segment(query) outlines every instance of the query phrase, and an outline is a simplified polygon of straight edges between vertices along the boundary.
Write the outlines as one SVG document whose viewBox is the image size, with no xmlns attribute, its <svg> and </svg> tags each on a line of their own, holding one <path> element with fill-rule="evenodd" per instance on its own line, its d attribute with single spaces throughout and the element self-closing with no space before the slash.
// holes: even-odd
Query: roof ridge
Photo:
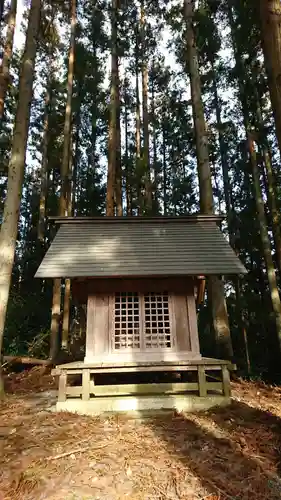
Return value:
<svg viewBox="0 0 281 500">
<path fill-rule="evenodd" d="M 187 222 L 185 223 L 198 222 L 214 222 L 218 223 L 222 221 L 225 217 L 224 215 L 208 214 L 190 214 L 192 215 L 169 216 L 156 216 L 152 217 L 138 216 L 99 216 L 95 217 L 87 216 L 65 217 L 57 216 L 51 216 L 47 219 L 57 224 L 89 223 L 103 223 L 107 224 L 112 222 L 117 223 L 154 223 L 152 222 L 163 223 L 176 222 L 180 223 Z"/>
</svg>

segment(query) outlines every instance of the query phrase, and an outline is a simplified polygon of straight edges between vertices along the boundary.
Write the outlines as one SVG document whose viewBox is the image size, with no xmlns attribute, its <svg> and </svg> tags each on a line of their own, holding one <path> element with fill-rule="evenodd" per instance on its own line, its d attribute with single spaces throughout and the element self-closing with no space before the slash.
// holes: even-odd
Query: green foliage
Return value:
<svg viewBox="0 0 281 500">
<path fill-rule="evenodd" d="M 216 211 L 228 211 L 228 227 L 223 228 L 249 272 L 241 284 L 241 299 L 238 305 L 233 283 L 227 282 L 227 298 L 234 346 L 239 366 L 246 366 L 241 323 L 247 333 L 253 373 L 267 374 L 276 350 L 269 341 L 274 324 L 252 189 L 252 181 L 245 142 L 245 125 L 257 131 L 260 148 L 266 144 L 271 152 L 279 211 L 281 206 L 281 182 L 278 153 L 263 61 L 256 1 L 233 0 L 228 2 L 199 0 L 195 17 L 195 30 L 212 170 Z M 137 215 L 139 211 L 145 212 L 144 180 L 147 167 L 143 155 L 144 134 L 141 112 L 141 157 L 136 156 L 136 75 L 141 90 L 141 72 L 145 61 L 149 67 L 149 123 L 150 163 L 153 197 L 153 214 L 184 214 L 198 211 L 198 191 L 196 150 L 186 55 L 185 27 L 181 5 L 171 6 L 165 2 L 144 2 L 146 22 L 142 32 L 140 21 L 140 3 L 130 0 L 120 6 L 118 13 L 118 50 L 120 75 L 121 158 L 124 212 Z M 51 97 L 48 105 L 47 164 L 48 187 L 46 201 L 46 216 L 57 215 L 60 189 L 60 168 L 62 159 L 69 37 L 69 2 L 47 1 L 42 8 L 39 50 L 37 56 L 35 89 L 31 112 L 31 119 L 16 257 L 5 334 L 4 349 L 6 353 L 29 353 L 40 356 L 48 350 L 48 331 L 50 323 L 51 285 L 34 279 L 34 274 L 52 238 L 51 226 L 46 224 L 44 241 L 39 243 L 37 234 L 41 182 L 42 138 L 46 109 L 45 100 L 47 86 Z M 106 173 L 108 150 L 109 67 L 108 62 L 111 46 L 109 26 L 111 2 L 103 0 L 80 0 L 78 4 L 78 22 L 76 34 L 72 124 L 72 183 L 74 215 L 101 215 L 105 213 Z M 0 218 L 3 208 L 12 132 L 16 109 L 20 53 L 14 52 L 11 83 L 5 105 L 6 111 L 0 131 Z M 199 312 L 200 337 L 204 355 L 215 355 L 209 308 L 207 303 Z M 259 161 L 264 198 L 266 201 L 266 181 L 260 152 Z M 163 32 L 167 40 L 165 54 L 161 49 Z M 269 233 L 272 229 L 269 207 L 267 207 Z"/>
<path fill-rule="evenodd" d="M 9 301 L 4 339 L 4 353 L 13 355 L 18 354 L 30 354 L 42 357 L 46 356 L 48 353 L 47 345 L 49 341 L 44 330 L 50 321 L 50 314 L 46 304 L 46 299 L 50 300 L 50 294 L 46 295 L 39 295 L 35 292 L 31 293 L 12 291 Z"/>
</svg>

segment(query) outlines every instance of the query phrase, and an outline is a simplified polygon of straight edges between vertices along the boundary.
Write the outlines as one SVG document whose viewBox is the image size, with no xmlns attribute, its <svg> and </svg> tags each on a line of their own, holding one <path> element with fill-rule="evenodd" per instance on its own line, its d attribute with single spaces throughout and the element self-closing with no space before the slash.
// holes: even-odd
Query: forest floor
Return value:
<svg viewBox="0 0 281 500">
<path fill-rule="evenodd" d="M 276 500 L 281 499 L 281 388 L 240 380 L 232 384 L 233 401 L 229 407 L 195 414 L 166 414 L 148 419 L 134 420 L 124 417 L 97 418 L 72 414 L 50 412 L 50 406 L 55 402 L 54 379 L 40 367 L 30 371 L 11 375 L 7 379 L 7 398 L 0 410 L 0 500 L 120 500 Z"/>
</svg>

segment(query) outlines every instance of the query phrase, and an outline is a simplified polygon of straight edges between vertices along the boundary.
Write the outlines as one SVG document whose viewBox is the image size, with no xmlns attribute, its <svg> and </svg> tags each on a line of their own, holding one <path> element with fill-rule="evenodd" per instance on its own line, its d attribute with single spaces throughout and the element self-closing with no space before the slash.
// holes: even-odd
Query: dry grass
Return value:
<svg viewBox="0 0 281 500">
<path fill-rule="evenodd" d="M 101 419 L 47 411 L 30 392 L 32 383 L 26 379 L 41 380 L 41 385 L 45 390 L 53 387 L 53 383 L 47 372 L 39 374 L 40 370 L 33 369 L 28 376 L 21 376 L 17 383 L 16 395 L 10 394 L 1 409 L 0 432 L 1 451 L 0 462 L 0 500 L 96 500 L 158 500 L 162 499 L 179 500 L 230 500 L 276 500 L 281 498 L 281 480 L 279 480 L 281 425 L 280 388 L 239 381 L 233 384 L 234 401 L 230 407 L 192 415 L 168 414 L 140 421 L 117 417 Z M 10 390 L 14 384 L 10 376 Z"/>
</svg>

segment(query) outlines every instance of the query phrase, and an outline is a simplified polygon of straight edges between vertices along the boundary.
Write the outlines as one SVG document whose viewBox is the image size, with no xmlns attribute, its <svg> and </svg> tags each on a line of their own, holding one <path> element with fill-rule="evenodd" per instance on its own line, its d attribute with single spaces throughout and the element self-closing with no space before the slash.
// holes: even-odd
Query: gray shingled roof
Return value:
<svg viewBox="0 0 281 500">
<path fill-rule="evenodd" d="M 164 275 L 168 276 L 183 275 L 238 274 L 247 272 L 244 267 L 217 226 L 214 217 L 198 217 L 145 219 L 135 218 L 110 219 L 104 218 L 89 220 L 81 218 L 75 220 L 74 218 L 61 225 L 35 276 L 42 278 L 71 277 L 148 276 Z"/>
</svg>

